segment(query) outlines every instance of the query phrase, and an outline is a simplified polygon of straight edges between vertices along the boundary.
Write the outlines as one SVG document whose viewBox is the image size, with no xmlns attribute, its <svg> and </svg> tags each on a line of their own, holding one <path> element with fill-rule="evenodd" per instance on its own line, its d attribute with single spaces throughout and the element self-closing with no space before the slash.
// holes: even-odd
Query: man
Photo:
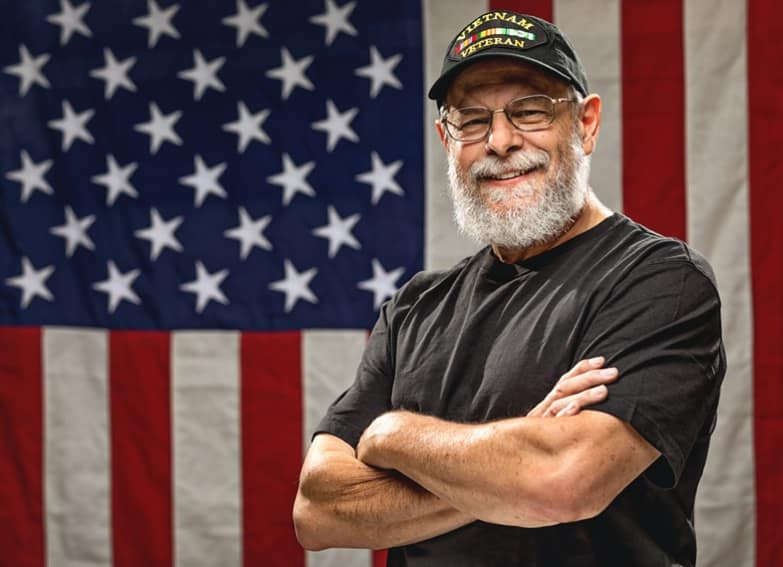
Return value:
<svg viewBox="0 0 783 567">
<path fill-rule="evenodd" d="M 709 265 L 683 243 L 657 235 L 602 205 L 588 185 L 589 156 L 595 149 L 601 114 L 600 98 L 588 91 L 584 71 L 570 43 L 555 26 L 535 17 L 495 10 L 477 18 L 459 33 L 447 51 L 442 73 L 429 92 L 442 113 L 436 126 L 448 156 L 451 190 L 459 227 L 489 246 L 447 271 L 415 275 L 382 309 L 352 386 L 333 403 L 319 427 L 303 467 L 294 513 L 299 541 L 311 550 L 334 546 L 389 548 L 389 565 L 464 566 L 694 566 L 696 553 L 692 519 L 696 487 L 704 466 L 725 366 L 720 330 L 720 303 Z"/>
</svg>

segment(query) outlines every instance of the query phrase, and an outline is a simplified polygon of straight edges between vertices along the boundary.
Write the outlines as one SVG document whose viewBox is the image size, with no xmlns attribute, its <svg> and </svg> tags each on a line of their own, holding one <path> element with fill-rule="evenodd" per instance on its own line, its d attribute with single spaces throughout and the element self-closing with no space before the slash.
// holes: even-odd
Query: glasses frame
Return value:
<svg viewBox="0 0 783 567">
<path fill-rule="evenodd" d="M 492 129 L 492 125 L 495 114 L 502 112 L 506 117 L 510 124 L 517 130 L 523 132 L 534 132 L 548 129 L 552 124 L 556 116 L 556 105 L 565 102 L 579 102 L 575 99 L 566 97 L 554 98 L 544 94 L 535 94 L 516 98 L 511 100 L 502 107 L 493 110 L 482 106 L 473 106 L 457 108 L 447 112 L 445 106 L 443 107 L 440 119 L 449 138 L 455 141 L 469 143 L 481 141 L 487 137 Z M 521 128 L 514 123 L 508 109 L 512 105 L 522 100 L 542 97 L 548 99 L 552 105 L 552 112 L 546 125 L 529 128 Z M 452 134 L 449 126 L 457 128 L 457 125 L 448 120 L 448 114 L 455 111 L 464 111 L 470 109 L 479 109 L 489 111 L 489 121 L 486 127 L 486 131 L 480 136 L 464 138 L 459 138 Z"/>
</svg>

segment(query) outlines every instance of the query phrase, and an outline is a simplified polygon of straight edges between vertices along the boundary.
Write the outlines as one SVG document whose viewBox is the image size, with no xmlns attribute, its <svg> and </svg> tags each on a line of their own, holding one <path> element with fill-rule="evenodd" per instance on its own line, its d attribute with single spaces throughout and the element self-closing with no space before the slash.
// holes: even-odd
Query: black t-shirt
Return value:
<svg viewBox="0 0 783 567">
<path fill-rule="evenodd" d="M 409 281 L 384 307 L 369 339 L 354 384 L 333 403 L 316 431 L 334 434 L 355 447 L 363 430 L 375 417 L 391 409 L 405 409 L 460 422 L 478 422 L 525 415 L 579 359 L 602 355 L 621 372 L 619 380 L 609 386 L 608 400 L 589 408 L 609 413 L 629 423 L 663 455 L 594 519 L 543 528 L 527 529 L 476 522 L 433 539 L 389 551 L 389 565 L 432 566 L 520 566 L 553 567 L 694 565 L 696 551 L 692 519 L 696 486 L 702 472 L 715 419 L 725 360 L 721 339 L 720 304 L 712 273 L 705 260 L 682 242 L 657 235 L 617 213 L 600 224 L 557 247 L 515 265 L 502 264 L 487 247 L 448 271 L 420 273 Z"/>
</svg>

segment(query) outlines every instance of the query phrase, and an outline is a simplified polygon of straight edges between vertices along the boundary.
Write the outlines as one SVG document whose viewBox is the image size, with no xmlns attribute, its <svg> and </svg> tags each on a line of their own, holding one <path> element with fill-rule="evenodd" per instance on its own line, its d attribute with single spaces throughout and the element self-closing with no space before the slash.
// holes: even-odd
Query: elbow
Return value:
<svg viewBox="0 0 783 567">
<path fill-rule="evenodd" d="M 543 489 L 539 494 L 542 500 L 538 503 L 541 508 L 546 510 L 546 514 L 554 523 L 569 523 L 589 519 L 598 515 L 606 509 L 616 495 L 609 495 L 605 488 L 589 482 L 589 478 L 576 478 L 572 475 L 566 474 L 561 476 L 554 475 L 544 483 Z"/>
<path fill-rule="evenodd" d="M 297 540 L 304 549 L 311 551 L 320 551 L 329 547 L 322 539 L 322 530 L 319 529 L 317 516 L 314 512 L 312 503 L 305 497 L 298 493 L 294 504 L 292 517 Z"/>
</svg>

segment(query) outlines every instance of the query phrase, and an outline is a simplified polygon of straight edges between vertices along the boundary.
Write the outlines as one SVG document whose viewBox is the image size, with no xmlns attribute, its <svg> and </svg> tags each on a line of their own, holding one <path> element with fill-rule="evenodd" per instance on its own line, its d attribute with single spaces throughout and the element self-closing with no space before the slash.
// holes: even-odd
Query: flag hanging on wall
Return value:
<svg viewBox="0 0 783 567">
<path fill-rule="evenodd" d="M 781 411 L 774 401 L 783 399 L 783 236 L 776 218 L 783 167 L 775 152 L 783 143 L 782 8 L 772 1 L 576 0 L 438 1 L 303 0 L 298 2 L 129 0 L 107 3 L 72 0 L 0 1 L 0 537 L 0 566 L 370 565 L 383 559 L 363 549 L 304 553 L 295 541 L 290 515 L 301 459 L 313 427 L 331 400 L 349 383 L 380 304 L 419 269 L 448 267 L 472 250 L 455 232 L 447 199 L 444 158 L 432 128 L 435 106 L 424 97 L 453 33 L 487 8 L 511 9 L 553 19 L 572 38 L 587 67 L 590 87 L 603 98 L 603 124 L 590 182 L 604 202 L 658 231 L 687 240 L 711 259 L 721 287 L 729 367 L 711 454 L 698 497 L 696 520 L 701 565 L 767 566 L 783 562 L 783 550 L 773 542 L 780 521 Z"/>
</svg>

